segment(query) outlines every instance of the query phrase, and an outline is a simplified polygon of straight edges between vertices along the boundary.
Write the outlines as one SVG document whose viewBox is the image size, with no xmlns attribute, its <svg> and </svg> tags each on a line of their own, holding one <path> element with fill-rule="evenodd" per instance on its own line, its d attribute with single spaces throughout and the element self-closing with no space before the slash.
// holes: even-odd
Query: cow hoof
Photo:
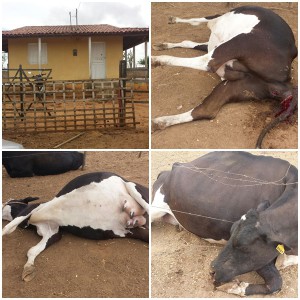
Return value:
<svg viewBox="0 0 300 300">
<path fill-rule="evenodd" d="M 36 275 L 35 268 L 33 265 L 28 265 L 30 266 L 25 266 L 22 274 L 22 280 L 25 280 L 23 281 L 28 282 L 32 280 L 35 276 Z"/>
<path fill-rule="evenodd" d="M 160 61 L 159 56 L 152 56 L 151 59 L 151 65 L 154 67 L 160 66 L 164 64 Z"/>
<path fill-rule="evenodd" d="M 176 20 L 177 18 L 172 16 L 170 18 L 169 16 L 168 24 L 176 24 L 177 23 Z"/>
<path fill-rule="evenodd" d="M 231 294 L 233 294 L 241 296 L 245 296 L 246 289 L 249 285 L 249 283 L 243 282 L 231 282 L 222 285 L 216 288 L 217 290 L 225 292 Z"/>
<path fill-rule="evenodd" d="M 153 47 L 152 45 L 153 50 L 155 50 L 159 51 L 168 49 L 167 44 L 165 43 L 156 43 L 158 44 L 153 44 Z"/>
<path fill-rule="evenodd" d="M 162 130 L 166 128 L 166 126 L 165 122 L 162 121 L 158 121 L 157 119 L 153 119 L 155 120 L 152 120 L 152 132 L 154 132 L 158 130 Z"/>
</svg>

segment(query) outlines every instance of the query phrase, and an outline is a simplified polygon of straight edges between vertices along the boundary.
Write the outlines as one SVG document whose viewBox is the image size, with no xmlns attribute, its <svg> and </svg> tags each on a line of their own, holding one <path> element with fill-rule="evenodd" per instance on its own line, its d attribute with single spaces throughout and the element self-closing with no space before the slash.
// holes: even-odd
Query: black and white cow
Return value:
<svg viewBox="0 0 300 300">
<path fill-rule="evenodd" d="M 293 113 L 297 104 L 297 89 L 293 90 L 291 83 L 291 65 L 297 54 L 293 32 L 286 22 L 271 10 L 256 6 L 244 6 L 232 9 L 229 13 L 202 18 L 184 19 L 174 17 L 170 17 L 170 23 L 187 23 L 193 25 L 198 25 L 206 22 L 211 31 L 210 40 L 205 43 L 186 41 L 179 43 L 163 43 L 152 46 L 156 50 L 164 50 L 179 47 L 190 48 L 208 52 L 207 54 L 191 58 L 183 58 L 164 55 L 151 57 L 153 66 L 161 65 L 180 66 L 216 73 L 222 80 L 214 89 L 211 94 L 204 99 L 202 103 L 187 112 L 175 115 L 159 117 L 152 120 L 153 130 L 163 129 L 169 126 L 201 119 L 211 119 L 215 118 L 222 106 L 227 103 L 255 99 L 260 100 L 269 98 L 281 101 L 282 110 L 274 120 L 262 132 L 257 141 L 256 147 L 260 148 L 264 136 L 270 129 Z"/>
<path fill-rule="evenodd" d="M 29 249 L 27 254 L 28 258 L 23 270 L 22 279 L 26 281 L 34 279 L 35 273 L 34 260 L 43 250 L 61 238 L 61 229 L 78 236 L 86 238 L 99 240 L 120 237 L 125 237 L 138 239 L 148 242 L 149 237 L 148 222 L 148 210 L 149 192 L 148 188 L 136 183 L 127 181 L 127 180 L 113 173 L 105 172 L 98 172 L 82 175 L 69 182 L 51 201 L 39 204 L 30 204 L 29 202 L 38 198 L 27 198 L 23 200 L 11 200 L 4 204 L 2 211 L 4 220 L 11 221 L 3 229 L 2 234 L 5 235 L 12 233 L 18 226 L 25 228 L 29 226 L 37 228 L 37 232 L 43 239 L 35 246 Z"/>
<path fill-rule="evenodd" d="M 225 247 L 212 264 L 214 281 L 216 286 L 232 280 L 235 276 L 255 270 L 265 281 L 264 285 L 242 283 L 228 287 L 228 292 L 241 295 L 264 294 L 269 294 L 281 289 L 282 281 L 279 273 L 275 266 L 275 262 L 281 250 L 290 256 L 283 263 L 283 267 L 291 262 L 295 264 L 298 246 L 298 173 L 296 168 L 286 161 L 268 156 L 258 156 L 243 152 L 212 152 L 189 163 L 174 163 L 172 170 L 160 173 L 153 187 L 153 193 L 154 197 L 151 208 L 151 220 L 162 218 L 174 224 L 178 223 L 187 230 L 209 241 L 228 241 Z"/>
<path fill-rule="evenodd" d="M 84 154 L 79 152 L 73 151 L 2 151 L 2 163 L 10 177 L 31 177 L 35 175 L 54 175 L 64 173 L 71 170 L 75 170 L 84 164 Z"/>
</svg>

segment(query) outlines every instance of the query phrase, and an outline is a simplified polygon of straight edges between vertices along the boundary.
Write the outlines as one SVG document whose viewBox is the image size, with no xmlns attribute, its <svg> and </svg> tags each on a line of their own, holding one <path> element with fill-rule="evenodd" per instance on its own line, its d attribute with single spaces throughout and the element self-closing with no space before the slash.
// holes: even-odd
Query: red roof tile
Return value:
<svg viewBox="0 0 300 300">
<path fill-rule="evenodd" d="M 99 25 L 73 25 L 51 26 L 27 26 L 19 28 L 13 30 L 3 31 L 2 36 L 3 38 L 20 37 L 46 36 L 77 35 L 117 35 L 140 34 L 145 34 L 149 33 L 149 28 L 121 28 L 109 25 L 103 24 Z"/>
</svg>

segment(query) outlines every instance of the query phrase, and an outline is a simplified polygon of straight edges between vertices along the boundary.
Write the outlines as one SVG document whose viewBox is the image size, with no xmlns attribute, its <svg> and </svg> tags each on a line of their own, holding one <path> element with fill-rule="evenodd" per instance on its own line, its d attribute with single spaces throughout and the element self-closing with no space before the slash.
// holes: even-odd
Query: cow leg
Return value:
<svg viewBox="0 0 300 300">
<path fill-rule="evenodd" d="M 256 272 L 265 280 L 265 284 L 251 284 L 244 282 L 233 282 L 217 287 L 217 289 L 228 293 L 237 295 L 242 296 L 247 296 L 259 294 L 265 295 L 274 293 L 280 290 L 282 286 L 282 279 L 279 273 L 274 264 L 274 261 L 273 261 Z"/>
<path fill-rule="evenodd" d="M 209 22 L 210 19 L 213 19 L 218 17 L 221 15 L 216 15 L 214 16 L 213 16 L 197 18 L 184 19 L 176 17 L 169 17 L 169 24 L 184 23 L 189 24 L 195 26 L 200 25 L 200 24 Z"/>
<path fill-rule="evenodd" d="M 245 295 L 264 294 L 271 294 L 280 291 L 282 286 L 282 280 L 281 276 L 279 272 L 275 266 L 274 261 L 264 267 L 256 271 L 265 281 L 265 284 L 249 284 L 245 291 Z"/>
<path fill-rule="evenodd" d="M 136 201 L 141 207 L 145 209 L 149 216 L 149 205 L 139 192 L 138 192 L 134 183 L 132 182 L 124 182 L 126 188 L 130 196 L 136 200 Z"/>
<path fill-rule="evenodd" d="M 2 232 L 2 236 L 7 235 L 11 233 L 16 229 L 18 225 L 28 218 L 28 215 L 24 216 L 21 216 L 17 217 L 14 219 L 3 228 Z"/>
<path fill-rule="evenodd" d="M 59 227 L 56 223 L 46 222 L 48 223 L 33 224 L 37 227 L 37 231 L 40 236 L 42 236 L 42 240 L 35 246 L 29 249 L 28 253 L 27 254 L 28 259 L 24 267 L 22 275 L 22 279 L 27 282 L 32 280 L 35 276 L 36 275 L 35 271 L 34 262 L 36 257 L 44 250 L 52 244 L 57 241 L 61 238 L 61 234 L 59 231 Z"/>
<path fill-rule="evenodd" d="M 156 66 L 160 66 L 166 65 L 175 66 L 186 67 L 198 70 L 206 71 L 210 71 L 209 62 L 211 61 L 212 57 L 213 51 L 211 51 L 206 54 L 198 57 L 188 58 L 184 58 L 165 55 L 157 56 L 153 56 L 151 57 L 151 61 L 152 65 Z M 224 63 L 227 61 L 224 61 L 220 66 Z"/>
<path fill-rule="evenodd" d="M 194 49 L 203 51 L 208 52 L 208 42 L 204 43 L 200 43 L 189 41 L 182 41 L 184 42 L 176 43 L 158 43 L 153 45 L 152 48 L 155 50 L 165 50 L 175 48 L 181 48 Z"/>
<path fill-rule="evenodd" d="M 155 118 L 152 122 L 152 130 L 164 129 L 167 127 L 178 124 L 189 122 L 196 120 L 207 119 L 214 119 L 223 105 L 230 102 L 235 101 L 240 101 L 254 99 L 260 99 L 262 94 L 260 90 L 259 94 L 255 92 L 255 89 L 264 88 L 260 85 L 260 81 L 253 78 L 245 78 L 241 80 L 231 81 L 224 81 L 220 83 L 215 88 L 209 96 L 205 98 L 201 104 L 187 112 L 180 114 L 176 115 L 166 116 Z"/>
</svg>

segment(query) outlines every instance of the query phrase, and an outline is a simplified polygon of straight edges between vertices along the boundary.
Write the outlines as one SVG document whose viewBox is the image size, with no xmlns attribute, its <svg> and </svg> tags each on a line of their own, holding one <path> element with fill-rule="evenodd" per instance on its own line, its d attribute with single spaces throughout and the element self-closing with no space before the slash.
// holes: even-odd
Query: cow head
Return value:
<svg viewBox="0 0 300 300">
<path fill-rule="evenodd" d="M 276 249 L 276 246 L 280 243 L 271 239 L 260 226 L 259 218 L 260 212 L 268 207 L 268 202 L 262 204 L 256 209 L 252 209 L 242 216 L 240 220 L 234 223 L 231 229 L 231 237 L 226 245 L 215 260 L 211 264 L 214 283 L 217 286 L 230 281 L 236 276 L 242 274 L 262 268 L 276 258 L 279 253 Z"/>
<path fill-rule="evenodd" d="M 28 198 L 17 200 L 10 200 L 3 204 L 2 209 L 2 219 L 4 220 L 11 221 L 15 218 L 27 207 L 29 202 L 40 199 L 37 197 L 26 197 Z"/>
</svg>

